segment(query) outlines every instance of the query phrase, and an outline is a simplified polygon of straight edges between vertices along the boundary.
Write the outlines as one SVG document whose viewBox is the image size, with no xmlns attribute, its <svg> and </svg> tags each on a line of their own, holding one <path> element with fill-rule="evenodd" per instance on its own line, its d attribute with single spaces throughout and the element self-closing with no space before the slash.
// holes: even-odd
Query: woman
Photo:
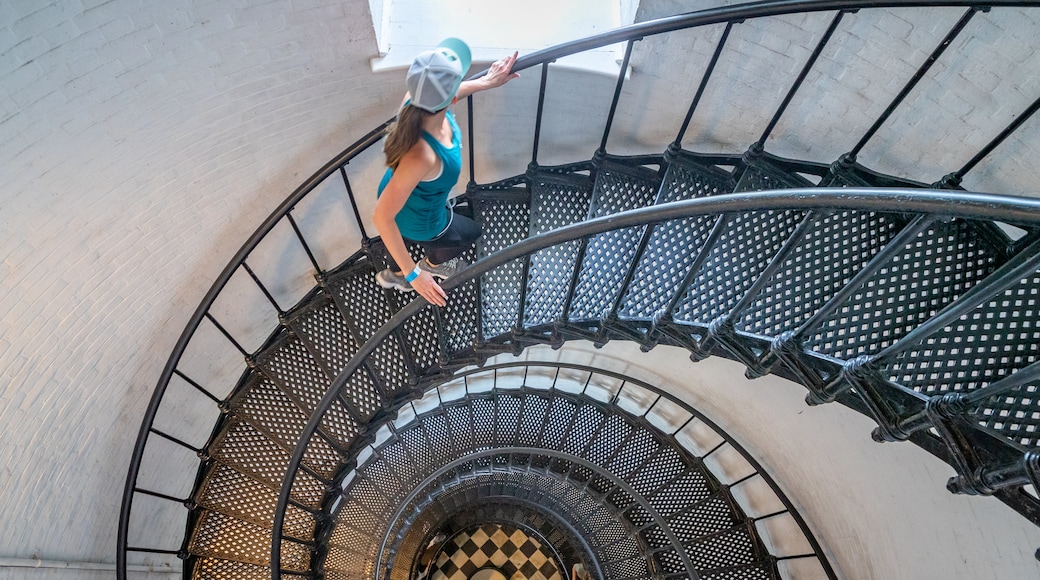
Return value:
<svg viewBox="0 0 1040 580">
<path fill-rule="evenodd" d="M 414 289 L 431 303 L 440 306 L 446 306 L 446 294 L 434 278 L 447 279 L 460 268 L 458 257 L 468 249 L 480 235 L 480 228 L 473 220 L 452 212 L 448 205 L 449 193 L 458 180 L 461 167 L 461 133 L 448 106 L 476 92 L 500 86 L 520 75 L 510 72 L 517 58 L 517 53 L 495 62 L 483 78 L 462 82 L 470 64 L 470 50 L 462 40 L 451 38 L 440 43 L 436 49 L 423 52 L 416 57 L 407 74 L 408 94 L 395 122 L 389 129 L 384 145 L 388 169 L 379 187 L 379 196 L 374 213 L 374 222 L 391 257 L 390 268 L 376 273 L 376 279 L 380 286 L 405 291 Z M 422 246 L 427 256 L 418 263 L 412 260 L 406 245 L 409 240 Z"/>
</svg>

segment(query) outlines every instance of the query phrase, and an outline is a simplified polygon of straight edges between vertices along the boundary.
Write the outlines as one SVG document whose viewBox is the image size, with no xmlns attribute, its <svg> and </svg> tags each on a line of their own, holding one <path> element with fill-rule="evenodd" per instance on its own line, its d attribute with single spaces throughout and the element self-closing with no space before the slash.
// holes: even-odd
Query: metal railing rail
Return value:
<svg viewBox="0 0 1040 580">
<path fill-rule="evenodd" d="M 696 216 L 727 215 L 750 211 L 802 210 L 807 211 L 886 211 L 897 208 L 906 213 L 957 217 L 970 220 L 986 220 L 1040 227 L 1040 200 L 970 193 L 956 193 L 928 190 L 849 188 L 834 189 L 816 188 L 754 193 L 728 194 L 651 206 L 571 225 L 524 240 L 477 262 L 441 284 L 447 293 L 509 262 L 549 247 L 614 230 Z M 417 298 L 400 310 L 362 345 L 334 381 L 310 417 L 290 461 L 279 495 L 272 533 L 271 567 L 273 580 L 281 579 L 280 550 L 285 510 L 296 474 L 310 440 L 327 411 L 350 378 L 385 339 L 404 324 L 430 305 L 425 299 Z"/>
<path fill-rule="evenodd" d="M 247 260 L 263 239 L 283 220 L 287 221 L 319 277 L 325 272 L 317 261 L 303 232 L 292 215 L 293 209 L 320 184 L 337 172 L 343 180 L 362 240 L 363 249 L 367 249 L 372 240 L 364 226 L 345 167 L 351 160 L 380 140 L 390 120 L 375 128 L 322 167 L 280 204 L 246 241 L 213 283 L 181 334 L 159 378 L 145 412 L 131 459 L 122 498 L 117 537 L 117 578 L 126 579 L 127 551 L 184 555 L 183 550 L 130 545 L 128 535 L 134 495 L 143 494 L 192 507 L 191 498 L 177 498 L 138 486 L 141 463 L 152 434 L 202 456 L 206 452 L 154 428 L 154 421 L 172 377 L 177 376 L 208 400 L 224 410 L 226 402 L 177 367 L 203 320 L 209 321 L 244 356 L 250 356 L 209 310 L 237 271 L 245 271 L 279 314 L 284 311 L 248 265 Z M 969 10 L 963 19 L 977 12 L 999 7 L 1031 8 L 1040 7 L 1040 0 L 1000 0 L 986 3 L 960 0 L 891 0 L 887 1 L 843 0 L 778 0 L 718 8 L 635 24 L 576 41 L 562 44 L 521 57 L 514 70 L 518 71 L 537 66 L 542 68 L 532 165 L 536 166 L 548 64 L 569 55 L 621 42 L 627 43 L 626 57 L 631 51 L 632 43 L 644 37 L 697 27 L 725 23 L 727 32 L 743 20 L 797 13 L 837 11 L 828 36 L 837 26 L 842 14 L 870 8 L 963 7 Z M 1040 108 L 1039 98 L 1010 124 L 996 135 L 972 160 L 940 182 L 940 186 L 956 187 L 967 172 L 994 150 Z M 766 138 L 794 93 L 800 86 L 827 39 L 820 43 L 762 137 Z M 710 65 L 673 146 L 678 147 L 714 67 Z M 473 100 L 469 98 L 470 187 L 475 186 L 474 165 Z M 601 146 L 605 148 L 623 80 L 619 78 Z M 725 42 L 725 33 L 712 62 L 716 62 Z M 943 43 L 932 55 L 937 59 L 948 43 Z M 911 81 L 903 92 L 911 90 L 915 81 Z M 935 62 L 933 57 L 924 66 Z"/>
</svg>

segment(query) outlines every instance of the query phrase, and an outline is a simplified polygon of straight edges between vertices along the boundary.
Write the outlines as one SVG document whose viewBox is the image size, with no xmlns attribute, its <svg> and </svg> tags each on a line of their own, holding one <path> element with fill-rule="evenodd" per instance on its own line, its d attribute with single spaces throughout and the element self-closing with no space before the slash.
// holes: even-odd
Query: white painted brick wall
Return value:
<svg viewBox="0 0 1040 580">
<path fill-rule="evenodd" d="M 187 317 L 226 261 L 268 212 L 307 175 L 394 110 L 400 80 L 393 74 L 372 77 L 367 65 L 375 50 L 365 5 L 332 1 L 247 3 L 177 0 L 160 4 L 129 1 L 46 3 L 31 0 L 1 3 L 0 13 L 0 171 L 4 184 L 0 200 L 0 296 L 4 305 L 0 351 L 0 484 L 6 533 L 0 544 L 0 557 L 114 561 L 116 520 L 127 464 L 146 400 Z M 228 369 L 199 370 L 200 380 L 234 375 L 241 357 Z M 357 246 L 356 234 L 339 240 L 353 252 Z M 22 577 L 25 571 L 1 570 L 0 577 Z M 72 572 L 28 572 L 41 577 Z M 157 557 L 133 557 L 138 561 L 163 561 Z"/>
<path fill-rule="evenodd" d="M 401 72 L 371 74 L 367 65 L 376 50 L 365 1 L 108 0 L 0 1 L 0 319 L 0 521 L 5 522 L 0 557 L 113 561 L 117 512 L 130 453 L 148 397 L 184 324 L 223 266 L 264 217 L 298 184 L 348 144 L 391 115 L 400 99 Z M 860 157 L 870 167 L 938 178 L 990 139 L 994 119 L 1006 124 L 1040 93 L 1035 16 L 995 10 L 972 21 L 973 35 L 958 42 L 979 59 L 966 67 L 937 65 L 935 75 L 955 88 L 914 92 L 905 116 L 896 116 Z M 956 16 L 936 13 L 848 16 L 841 33 L 858 41 L 826 53 L 810 79 L 825 77 L 819 91 L 797 96 L 768 150 L 830 162 L 845 150 L 930 50 L 917 48 L 920 39 L 937 40 Z M 711 84 L 688 139 L 699 150 L 741 150 L 755 139 L 826 23 L 826 17 L 808 15 L 739 25 L 721 65 L 733 74 L 728 81 Z M 609 150 L 659 151 L 673 138 L 717 38 L 717 30 L 639 43 Z M 587 159 L 597 145 L 614 80 L 555 68 L 550 75 L 550 120 L 543 129 L 543 163 Z M 531 69 L 511 87 L 476 100 L 497 122 L 477 128 L 478 146 L 492 149 L 479 161 L 478 174 L 485 181 L 524 170 L 539 74 Z M 966 186 L 1025 193 L 1037 190 L 1040 123 L 1032 122 L 966 179 Z M 323 195 L 300 206 L 298 218 L 321 232 L 315 254 L 328 267 L 357 249 L 358 234 L 340 185 L 329 182 Z M 283 304 L 289 304 L 312 284 L 292 234 L 279 231 L 256 259 L 260 275 Z M 210 327 L 188 353 L 184 366 L 191 377 L 223 396 L 242 369 L 241 357 Z M 250 349 L 271 330 L 267 318 L 234 317 L 235 312 L 270 312 L 251 285 L 238 281 L 216 311 Z M 351 164 L 350 175 L 367 217 L 381 168 L 378 153 Z M 172 432 L 196 433 L 214 418 L 192 414 L 187 420 L 163 417 Z M 0 570 L 0 577 L 72 577 L 71 573 Z M 197 405 L 175 380 L 172 397 L 192 413 Z M 682 61 L 654 58 L 658 47 L 690 56 Z M 641 13 L 689 3 L 645 2 Z M 908 43 L 887 44 L 877 36 L 889 30 Z M 851 127 L 833 127 L 826 117 L 846 117 Z M 761 46 L 755 40 L 776 32 L 786 36 Z M 664 104 L 650 98 L 660 90 L 676 96 Z M 157 562 L 163 558 L 134 556 L 136 562 Z"/>
</svg>

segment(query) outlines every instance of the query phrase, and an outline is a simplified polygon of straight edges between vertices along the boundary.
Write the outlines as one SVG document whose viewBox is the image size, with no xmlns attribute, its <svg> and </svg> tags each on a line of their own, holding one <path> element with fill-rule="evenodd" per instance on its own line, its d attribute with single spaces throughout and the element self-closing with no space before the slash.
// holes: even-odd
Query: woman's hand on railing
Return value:
<svg viewBox="0 0 1040 580">
<path fill-rule="evenodd" d="M 484 78 L 488 88 L 498 87 L 515 78 L 519 78 L 521 74 L 511 72 L 515 64 L 518 57 L 518 50 L 511 55 L 503 58 L 496 61 L 492 64 Z"/>
<path fill-rule="evenodd" d="M 494 62 L 488 70 L 486 74 L 476 79 L 468 81 L 464 81 L 460 86 L 457 92 L 457 98 L 461 100 L 479 91 L 491 89 L 501 86 L 505 84 L 512 79 L 519 78 L 521 74 L 511 72 L 515 64 L 519 53 L 515 51 L 512 55 L 505 57 Z"/>
<path fill-rule="evenodd" d="M 430 273 L 420 268 L 420 274 L 411 282 L 412 288 L 430 303 L 441 307 L 445 306 L 447 296 L 445 292 Z"/>
</svg>

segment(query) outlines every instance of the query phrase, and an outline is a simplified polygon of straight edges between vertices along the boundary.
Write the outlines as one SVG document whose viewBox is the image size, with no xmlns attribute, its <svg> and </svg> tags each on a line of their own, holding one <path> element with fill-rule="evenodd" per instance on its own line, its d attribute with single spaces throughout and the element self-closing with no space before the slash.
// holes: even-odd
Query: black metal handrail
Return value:
<svg viewBox="0 0 1040 580">
<path fill-rule="evenodd" d="M 728 194 L 651 206 L 572 225 L 527 239 L 479 261 L 441 284 L 448 293 L 496 268 L 545 248 L 615 230 L 697 216 L 724 215 L 749 211 L 822 210 L 890 211 L 893 207 L 909 213 L 958 217 L 973 220 L 987 220 L 1040 227 L 1040 200 L 995 195 L 914 190 L 843 188 L 839 189 L 796 189 L 759 193 Z M 285 510 L 296 474 L 308 445 L 323 417 L 353 374 L 389 335 L 430 305 L 424 298 L 416 298 L 400 310 L 362 345 L 336 378 L 313 412 L 302 432 L 289 464 L 280 492 L 273 525 L 271 563 L 273 580 L 281 579 L 280 550 Z"/>
<path fill-rule="evenodd" d="M 366 247 L 371 240 L 364 228 L 345 169 L 346 164 L 381 139 L 389 120 L 368 133 L 319 170 L 292 193 L 253 233 L 218 276 L 189 320 L 166 364 L 146 409 L 130 463 L 122 500 L 117 539 L 117 577 L 125 579 L 127 551 L 175 553 L 177 551 L 143 547 L 130 547 L 128 543 L 129 523 L 135 494 L 140 493 L 189 504 L 189 500 L 170 497 L 136 486 L 149 436 L 155 434 L 201 455 L 202 451 L 156 429 L 153 424 L 171 378 L 177 376 L 219 406 L 225 403 L 179 370 L 177 365 L 203 320 L 209 320 L 243 354 L 249 356 L 209 311 L 239 268 L 246 270 L 278 312 L 284 311 L 248 267 L 247 259 L 263 239 L 283 220 L 288 221 L 319 275 L 323 273 L 291 212 L 307 195 L 332 174 L 339 172 L 345 184 L 363 242 Z M 718 8 L 635 24 L 577 41 L 567 43 L 520 57 L 514 71 L 542 65 L 542 82 L 540 95 L 544 95 L 546 65 L 562 57 L 620 42 L 628 42 L 629 53 L 632 42 L 647 36 L 712 24 L 727 23 L 729 29 L 735 23 L 748 19 L 796 13 L 836 11 L 840 14 L 867 8 L 904 7 L 965 7 L 972 13 L 994 7 L 1039 7 L 1038 1 L 1004 0 L 984 3 L 958 0 L 835 1 L 831 0 L 805 1 L 780 0 Z M 960 170 L 950 174 L 944 182 L 945 186 L 956 186 L 965 173 L 992 151 L 1040 107 L 1039 98 Z M 472 97 L 469 101 L 470 127 L 469 138 L 470 156 L 474 154 Z M 611 109 L 616 107 L 624 72 L 622 68 Z M 697 103 L 696 98 L 676 142 L 676 148 Z M 541 126 L 542 102 L 540 97 L 536 126 Z M 538 133 L 536 129 L 533 163 L 538 155 Z M 613 114 L 602 136 L 605 146 Z M 712 71 L 710 66 L 702 82 L 700 94 Z M 470 168 L 470 185 L 475 185 L 472 158 Z M 804 72 L 790 92 L 796 91 L 804 76 Z M 855 161 L 852 155 L 843 161 Z M 904 91 L 912 87 L 913 80 Z"/>
</svg>

